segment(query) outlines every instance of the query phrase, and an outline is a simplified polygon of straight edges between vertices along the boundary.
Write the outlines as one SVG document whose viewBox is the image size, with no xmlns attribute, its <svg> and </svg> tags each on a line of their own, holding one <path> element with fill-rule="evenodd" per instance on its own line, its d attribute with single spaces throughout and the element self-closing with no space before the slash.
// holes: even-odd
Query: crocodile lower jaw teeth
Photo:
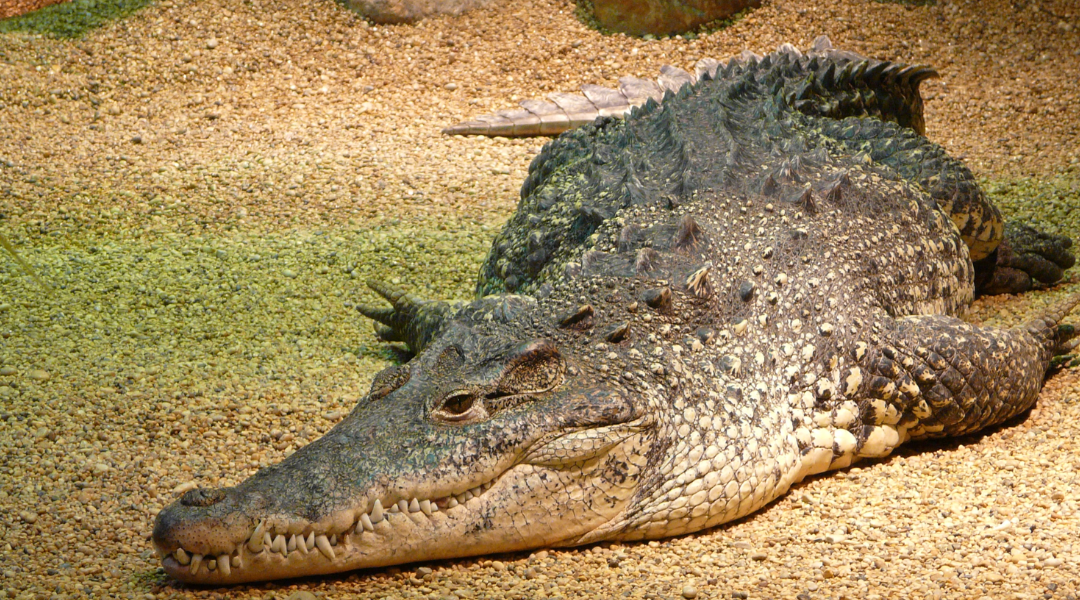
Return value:
<svg viewBox="0 0 1080 600">
<path fill-rule="evenodd" d="M 337 547 L 350 536 L 359 536 L 364 532 L 375 532 L 376 526 L 385 521 L 389 528 L 394 526 L 390 515 L 422 514 L 429 518 L 436 512 L 452 510 L 480 496 L 493 486 L 494 481 L 490 481 L 460 493 L 431 499 L 401 499 L 385 508 L 380 498 L 375 500 L 368 512 L 358 512 L 349 516 L 352 524 L 340 531 L 324 530 L 321 534 L 311 529 L 305 533 L 296 529 L 310 529 L 312 525 L 308 522 L 302 525 L 294 524 L 277 529 L 261 519 L 246 541 L 239 544 L 230 551 L 214 555 L 199 554 L 180 547 L 168 555 L 181 566 L 186 567 L 191 575 L 196 575 L 203 569 L 212 572 L 219 571 L 224 578 L 230 576 L 233 569 L 242 569 L 248 557 L 266 552 L 280 555 L 280 559 L 286 559 L 294 552 L 305 554 L 317 552 L 333 563 L 338 557 Z M 346 519 L 342 512 L 328 522 L 339 522 Z"/>
</svg>

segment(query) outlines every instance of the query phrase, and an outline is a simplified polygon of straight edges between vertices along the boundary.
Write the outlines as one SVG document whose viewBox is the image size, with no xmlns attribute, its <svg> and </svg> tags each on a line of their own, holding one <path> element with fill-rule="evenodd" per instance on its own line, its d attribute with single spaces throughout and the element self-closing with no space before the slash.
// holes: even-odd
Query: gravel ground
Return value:
<svg viewBox="0 0 1080 600">
<path fill-rule="evenodd" d="M 928 134 L 969 163 L 1008 213 L 1080 237 L 1080 12 L 1072 0 L 950 2 L 924 7 L 872 2 L 772 2 L 727 29 L 692 39 L 643 40 L 601 36 L 578 23 L 568 2 L 529 0 L 412 26 L 370 27 L 334 2 L 166 1 L 73 42 L 15 34 L 0 35 L 0 229 L 52 286 L 46 291 L 0 256 L 0 598 L 617 598 L 1076 598 L 1080 591 L 1080 371 L 1065 371 L 1049 381 L 1035 410 L 1007 427 L 957 442 L 908 446 L 894 457 L 810 480 L 752 519 L 674 540 L 454 561 L 286 583 L 209 590 L 183 587 L 162 577 L 147 539 L 155 513 L 190 485 L 232 485 L 325 432 L 364 393 L 373 374 L 401 356 L 376 340 L 351 303 L 374 300 L 361 283 L 374 275 L 436 298 L 465 298 L 494 231 L 514 210 L 517 189 L 542 140 L 444 138 L 437 131 L 452 122 L 589 82 L 612 85 L 620 74 L 651 75 L 665 62 L 687 67 L 702 56 L 726 56 L 748 48 L 764 53 L 786 40 L 804 48 L 819 33 L 863 54 L 938 65 L 943 77 L 926 84 Z M 1016 323 L 1071 287 L 979 302 L 970 315 L 979 322 Z"/>
</svg>

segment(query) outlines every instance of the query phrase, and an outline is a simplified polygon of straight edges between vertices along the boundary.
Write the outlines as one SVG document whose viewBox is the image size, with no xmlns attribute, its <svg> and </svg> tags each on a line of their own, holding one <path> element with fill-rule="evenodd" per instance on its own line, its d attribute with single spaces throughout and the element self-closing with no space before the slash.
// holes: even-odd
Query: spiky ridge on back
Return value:
<svg viewBox="0 0 1080 600">
<path fill-rule="evenodd" d="M 786 48 L 760 59 L 732 60 L 712 72 L 705 70 L 699 83 L 683 86 L 676 95 L 668 92 L 661 103 L 650 100 L 624 121 L 602 117 L 590 125 L 572 131 L 549 143 L 531 164 L 517 213 L 496 239 L 480 274 L 477 295 L 507 291 L 533 293 L 566 274 L 600 225 L 628 206 L 650 206 L 660 210 L 674 208 L 705 189 L 737 186 L 760 177 L 758 166 L 779 156 L 825 159 L 831 153 L 855 154 L 824 129 L 843 116 L 872 117 L 877 123 L 892 122 L 901 127 L 922 127 L 922 105 L 917 89 L 920 82 L 935 73 L 930 69 L 869 60 L 847 52 L 831 50 L 826 44 L 805 55 Z M 920 144 L 929 144 L 912 130 Z"/>
</svg>

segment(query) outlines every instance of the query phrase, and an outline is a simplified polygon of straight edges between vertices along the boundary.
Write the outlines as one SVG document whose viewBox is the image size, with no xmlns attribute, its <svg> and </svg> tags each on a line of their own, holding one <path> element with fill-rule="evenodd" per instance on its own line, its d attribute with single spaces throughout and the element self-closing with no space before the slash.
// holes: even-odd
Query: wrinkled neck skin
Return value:
<svg viewBox="0 0 1080 600">
<path fill-rule="evenodd" d="M 665 453 L 676 444 L 657 436 L 678 434 L 659 422 L 660 389 L 619 375 L 631 368 L 620 352 L 607 351 L 601 366 L 595 359 L 596 349 L 614 348 L 588 327 L 559 327 L 556 313 L 585 300 L 600 306 L 606 299 L 582 297 L 580 289 L 560 301 L 552 297 L 517 314 L 508 322 L 482 319 L 452 322 L 432 344 L 408 363 L 377 374 L 370 393 L 325 436 L 233 488 L 191 491 L 159 514 L 152 537 L 168 574 L 184 582 L 222 584 L 321 574 L 412 562 L 591 542 L 627 536 L 626 527 L 649 510 L 641 503 L 663 482 L 649 466 L 674 460 Z"/>
</svg>

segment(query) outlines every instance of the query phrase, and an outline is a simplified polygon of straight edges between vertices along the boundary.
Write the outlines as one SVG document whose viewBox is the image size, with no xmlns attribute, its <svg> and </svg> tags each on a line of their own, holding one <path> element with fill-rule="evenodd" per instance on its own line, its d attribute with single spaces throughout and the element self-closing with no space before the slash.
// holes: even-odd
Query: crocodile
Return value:
<svg viewBox="0 0 1080 600">
<path fill-rule="evenodd" d="M 494 241 L 479 276 L 474 300 L 455 302 L 425 300 L 377 281 L 368 283 L 389 305 L 359 307 L 384 341 L 404 343 L 415 356 L 376 375 L 366 396 L 324 436 L 233 487 L 189 490 L 157 515 L 151 539 L 169 575 L 186 583 L 223 584 L 311 575 L 421 561 L 615 540 L 655 539 L 698 531 L 756 512 L 808 476 L 887 455 L 905 441 L 963 435 L 1016 416 L 1034 404 L 1048 371 L 1080 342 L 1063 319 L 1080 301 L 1075 293 L 1017 329 L 977 326 L 959 318 L 977 292 L 1012 291 L 1059 279 L 1072 262 L 1068 239 L 1006 226 L 965 167 L 920 134 L 923 113 L 917 85 L 934 71 L 860 58 L 820 39 L 805 53 L 786 45 L 770 55 L 731 61 L 657 102 L 650 99 L 624 119 L 603 116 L 548 143 L 531 164 L 517 211 Z"/>
</svg>

